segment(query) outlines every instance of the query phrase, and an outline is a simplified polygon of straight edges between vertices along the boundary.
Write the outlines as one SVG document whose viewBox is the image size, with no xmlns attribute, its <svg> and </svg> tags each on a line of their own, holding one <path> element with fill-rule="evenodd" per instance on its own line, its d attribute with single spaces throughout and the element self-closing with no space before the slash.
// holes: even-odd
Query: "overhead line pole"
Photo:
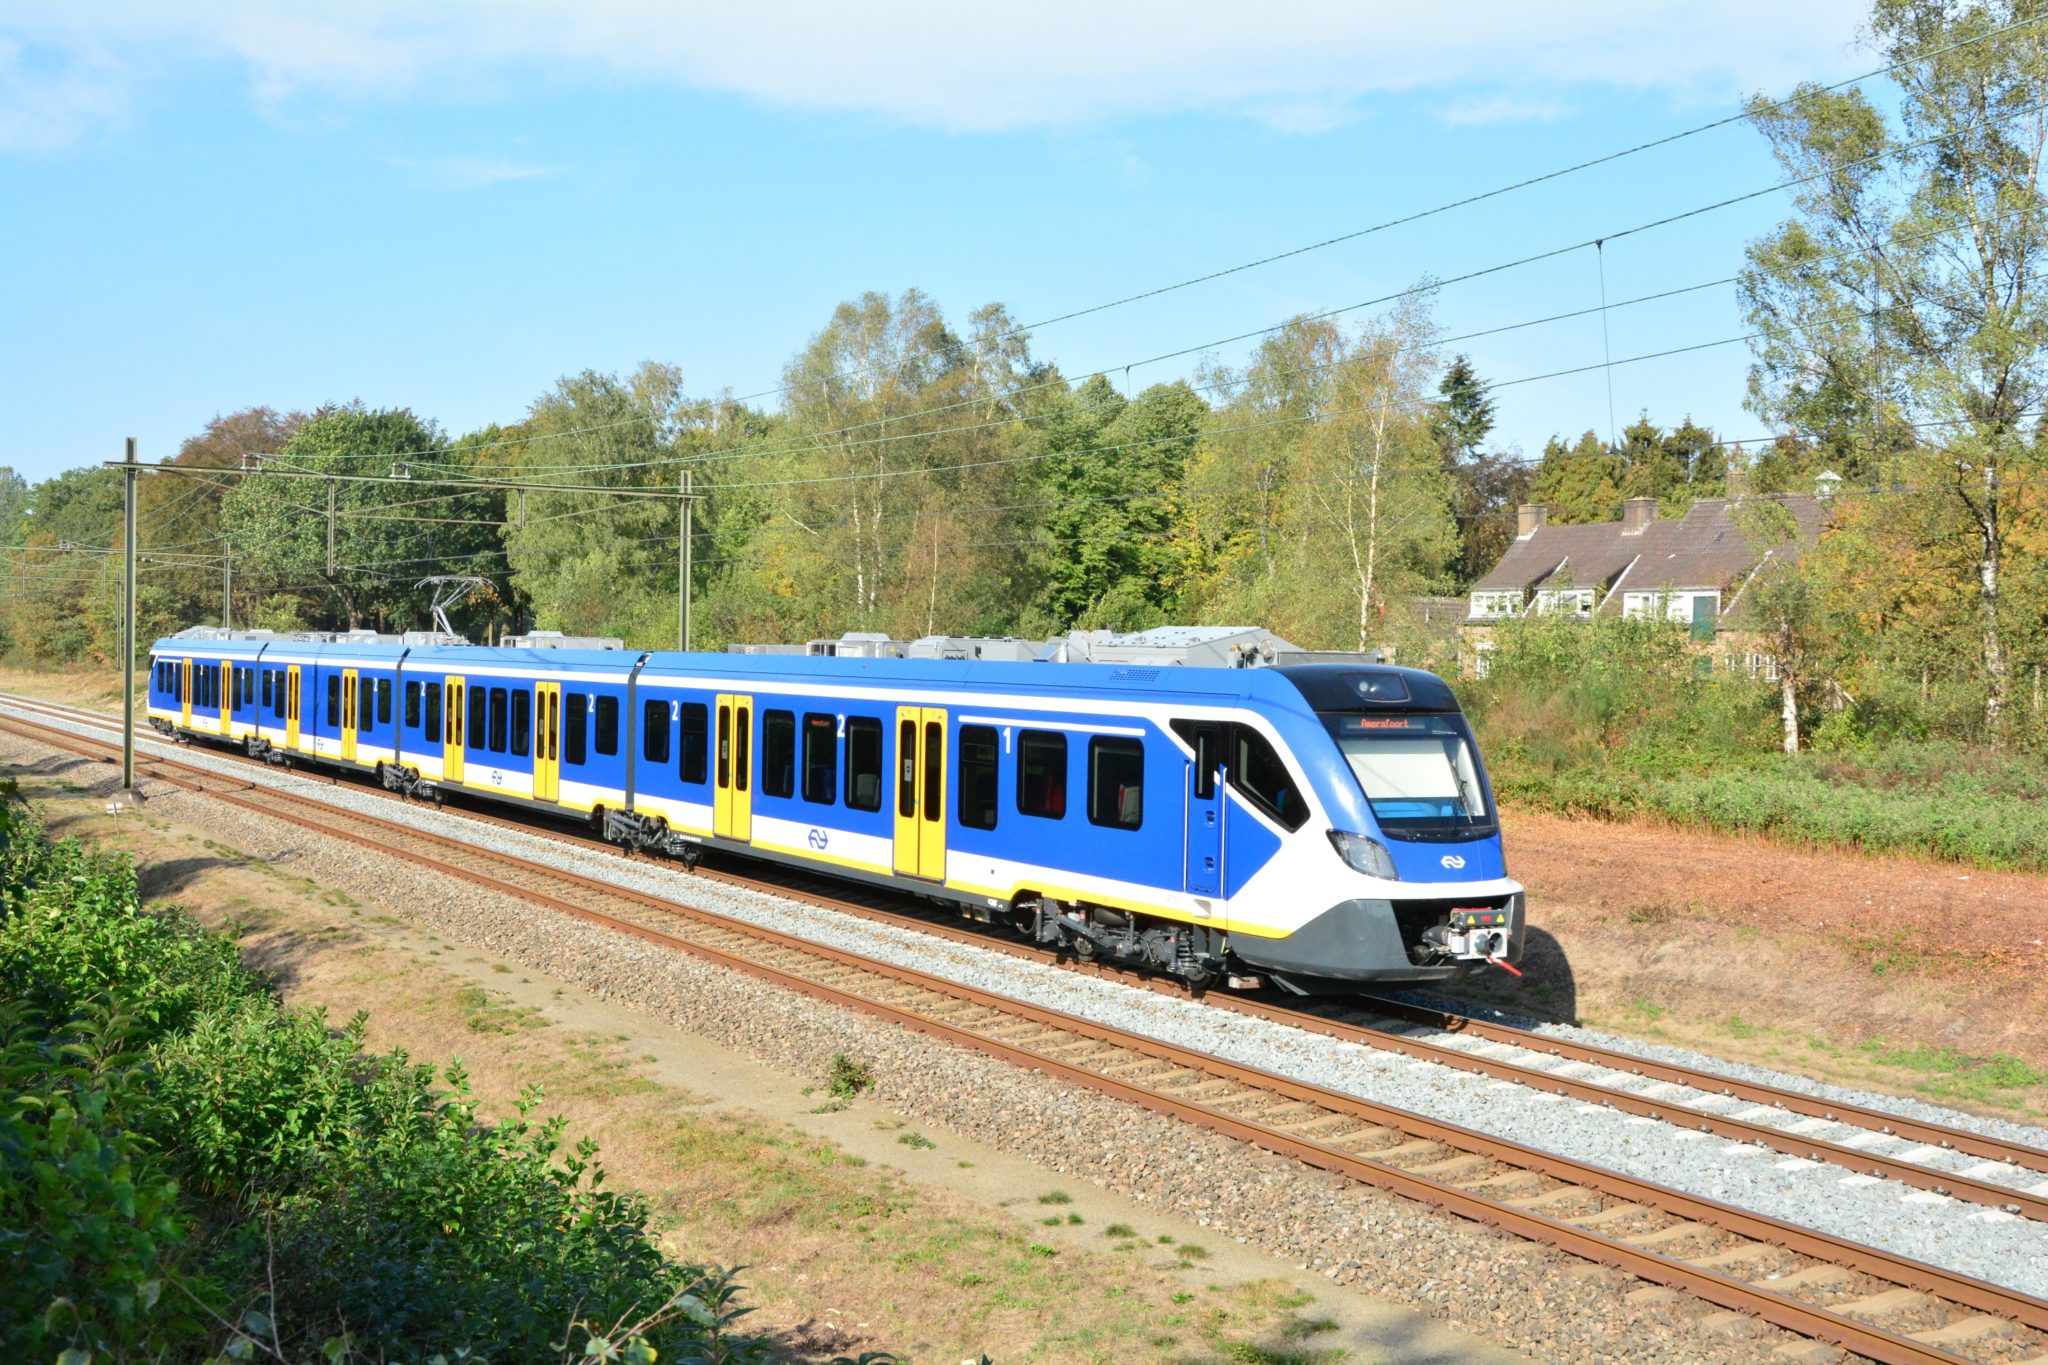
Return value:
<svg viewBox="0 0 2048 1365">
<path fill-rule="evenodd" d="M 224 630 L 232 629 L 231 616 L 231 592 L 232 576 L 231 543 L 223 539 L 222 546 L 223 596 L 222 626 Z"/>
<path fill-rule="evenodd" d="M 679 650 L 686 652 L 690 649 L 691 631 L 693 500 L 691 492 L 691 471 L 686 467 L 680 474 L 679 539 Z"/>
<path fill-rule="evenodd" d="M 132 791 L 134 784 L 135 747 L 135 709 L 133 674 L 137 617 L 136 601 L 137 467 L 136 461 L 137 441 L 129 436 L 126 440 L 124 466 L 124 546 L 122 626 L 119 662 L 123 703 L 122 788 Z"/>
</svg>

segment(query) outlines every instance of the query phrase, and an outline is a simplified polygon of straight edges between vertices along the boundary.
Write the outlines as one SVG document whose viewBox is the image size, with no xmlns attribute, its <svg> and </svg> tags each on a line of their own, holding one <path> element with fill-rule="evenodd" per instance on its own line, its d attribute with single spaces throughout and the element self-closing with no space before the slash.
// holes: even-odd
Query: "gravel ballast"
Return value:
<svg viewBox="0 0 2048 1365">
<path fill-rule="evenodd" d="M 2048 1294 L 2048 1230 L 2030 1221 L 1819 1163 L 1781 1160 L 1768 1151 L 1591 1106 L 1293 1028 L 1211 1009 L 1197 1002 L 1015 959 L 995 952 L 711 882 L 663 865 L 631 862 L 416 806 L 409 823 L 823 943 L 880 958 L 1467 1127 L 1509 1136 L 1518 1141 L 2040 1295 Z M 372 815 L 392 816 L 392 802 L 370 793 L 305 783 L 309 795 Z M 186 748 L 178 756 L 250 781 L 250 767 Z M 288 774 L 259 773 L 252 780 L 297 784 Z"/>
</svg>

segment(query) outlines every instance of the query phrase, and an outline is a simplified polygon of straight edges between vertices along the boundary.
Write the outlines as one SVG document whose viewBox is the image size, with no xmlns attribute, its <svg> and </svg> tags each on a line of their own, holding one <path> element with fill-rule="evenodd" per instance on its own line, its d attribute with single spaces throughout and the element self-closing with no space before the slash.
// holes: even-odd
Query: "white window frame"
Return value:
<svg viewBox="0 0 2048 1365">
<path fill-rule="evenodd" d="M 1523 607 L 1522 593 L 1518 590 L 1474 591 L 1470 594 L 1470 613 L 1474 618 L 1493 619 L 1520 615 Z"/>
<path fill-rule="evenodd" d="M 1589 588 L 1573 588 L 1569 589 L 1544 589 L 1537 592 L 1536 607 L 1538 615 L 1563 614 L 1585 617 L 1591 614 L 1596 604 L 1596 590 Z"/>
</svg>

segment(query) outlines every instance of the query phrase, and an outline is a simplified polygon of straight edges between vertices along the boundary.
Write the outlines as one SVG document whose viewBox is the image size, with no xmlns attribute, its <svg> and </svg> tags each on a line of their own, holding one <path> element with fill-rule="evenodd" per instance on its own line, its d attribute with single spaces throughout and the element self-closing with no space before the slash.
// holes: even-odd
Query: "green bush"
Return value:
<svg viewBox="0 0 2048 1365">
<path fill-rule="evenodd" d="M 512 1120 L 483 1123 L 459 1066 L 441 1071 L 363 1049 L 363 1019 L 334 1031 L 320 1014 L 288 1009 L 238 962 L 232 943 L 177 912 L 143 909 L 129 863 L 56 840 L 9 800 L 0 816 L 0 1358 L 30 1360 L 251 1358 L 340 1361 L 354 1359 L 753 1360 L 762 1348 L 731 1329 L 744 1312 L 731 1276 L 669 1261 L 654 1245 L 641 1199 L 605 1189 L 592 1144 L 567 1145 L 561 1119 L 536 1120 L 537 1092 L 525 1093 Z"/>
</svg>

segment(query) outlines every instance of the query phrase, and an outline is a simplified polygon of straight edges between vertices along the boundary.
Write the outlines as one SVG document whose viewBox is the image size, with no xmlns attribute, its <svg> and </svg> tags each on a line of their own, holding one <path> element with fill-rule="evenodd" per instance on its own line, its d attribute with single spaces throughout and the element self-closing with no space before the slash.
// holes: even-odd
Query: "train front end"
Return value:
<svg viewBox="0 0 2048 1365">
<path fill-rule="evenodd" d="M 1314 993 L 1369 982 L 1427 982 L 1484 970 L 1514 970 L 1524 951 L 1525 889 L 1507 876 L 1497 813 L 1477 743 L 1447 683 L 1433 674 L 1405 668 L 1318 664 L 1273 670 L 1299 691 L 1314 719 L 1297 718 L 1289 736 L 1325 819 L 1299 830 L 1291 893 L 1310 915 L 1280 938 L 1233 937 L 1235 957 L 1287 989 Z"/>
</svg>

